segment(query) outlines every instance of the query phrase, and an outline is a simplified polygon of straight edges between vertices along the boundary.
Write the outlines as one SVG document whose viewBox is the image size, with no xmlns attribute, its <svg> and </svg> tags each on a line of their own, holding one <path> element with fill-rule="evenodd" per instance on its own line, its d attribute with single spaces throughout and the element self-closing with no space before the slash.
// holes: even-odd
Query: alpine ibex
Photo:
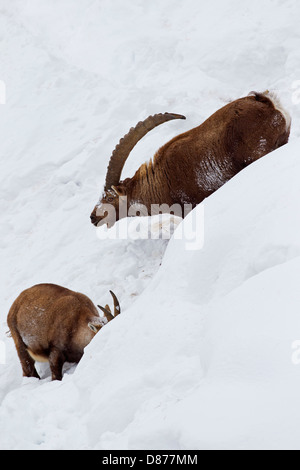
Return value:
<svg viewBox="0 0 300 470">
<path fill-rule="evenodd" d="M 107 304 L 105 308 L 98 306 L 104 313 L 105 317 L 100 317 L 96 308 L 90 299 L 84 295 L 57 285 L 49 284 L 40 284 L 22 292 L 12 306 L 9 312 L 7 322 L 16 347 L 23 371 L 23 376 L 40 378 L 35 367 L 35 362 L 49 362 L 52 374 L 52 380 L 62 380 L 62 369 L 65 362 L 78 363 L 83 355 L 84 349 L 101 328 L 121 312 L 119 303 L 115 294 L 111 292 L 114 303 L 114 316 Z"/>
<path fill-rule="evenodd" d="M 170 207 L 176 204 L 183 208 L 186 203 L 193 208 L 218 189 L 248 165 L 288 142 L 291 124 L 291 117 L 282 107 L 276 95 L 268 92 L 262 93 L 252 92 L 249 96 L 233 101 L 215 113 L 201 125 L 174 138 L 157 151 L 153 160 L 139 168 L 133 177 L 121 181 L 121 176 L 124 165 L 130 153 L 139 140 L 158 125 L 174 119 L 186 119 L 181 115 L 167 113 L 150 116 L 144 121 L 138 123 L 119 143 L 112 154 L 107 171 L 104 193 L 91 215 L 91 221 L 96 226 L 106 224 L 109 228 L 120 218 L 130 215 L 130 206 L 140 205 L 146 208 L 147 215 L 152 215 L 152 205 Z M 114 208 L 115 214 L 112 218 L 107 210 L 108 206 Z"/>
</svg>

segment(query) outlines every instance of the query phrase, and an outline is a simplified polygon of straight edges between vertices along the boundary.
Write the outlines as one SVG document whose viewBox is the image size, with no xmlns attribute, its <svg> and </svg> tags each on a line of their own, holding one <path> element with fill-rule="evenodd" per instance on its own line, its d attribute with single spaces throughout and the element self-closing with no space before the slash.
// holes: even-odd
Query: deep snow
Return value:
<svg viewBox="0 0 300 470">
<path fill-rule="evenodd" d="M 0 105 L 0 123 L 2 131 L 0 162 L 1 258 L 0 279 L 1 321 L 0 340 L 6 344 L 6 365 L 0 365 L 0 421 L 2 425 L 0 449 L 85 449 L 299 448 L 299 404 L 300 366 L 292 362 L 292 344 L 300 335 L 298 278 L 300 267 L 299 216 L 300 126 L 299 82 L 300 74 L 299 2 L 292 0 L 237 1 L 155 0 L 82 1 L 76 5 L 70 0 L 1 1 L 0 10 L 0 76 L 7 88 L 6 105 Z M 100 196 L 110 152 L 131 126 L 151 113 L 166 111 L 185 114 L 188 120 L 169 123 L 151 133 L 133 150 L 123 173 L 127 177 L 171 137 L 197 125 L 225 103 L 252 90 L 276 89 L 293 118 L 291 143 L 243 171 L 205 202 L 204 247 L 200 251 L 187 250 L 186 240 L 101 240 L 89 221 L 89 214 Z M 118 293 L 123 309 L 122 315 L 105 327 L 89 346 L 79 366 L 68 368 L 62 383 L 51 383 L 47 367 L 41 367 L 44 380 L 23 379 L 12 340 L 5 337 L 7 312 L 14 299 L 24 289 L 39 282 L 54 282 L 87 294 L 96 304 L 110 301 L 109 288 Z M 201 214 L 201 206 L 193 214 Z"/>
</svg>

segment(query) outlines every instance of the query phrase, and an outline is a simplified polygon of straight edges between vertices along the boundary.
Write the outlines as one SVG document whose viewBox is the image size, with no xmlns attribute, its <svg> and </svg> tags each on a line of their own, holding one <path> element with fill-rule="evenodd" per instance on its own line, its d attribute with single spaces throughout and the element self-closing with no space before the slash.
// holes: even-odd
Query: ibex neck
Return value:
<svg viewBox="0 0 300 470">
<path fill-rule="evenodd" d="M 144 164 L 139 168 L 133 178 L 129 179 L 127 184 L 128 204 L 141 204 L 147 207 L 148 213 L 151 214 L 151 205 L 156 204 L 160 205 L 165 204 L 172 205 L 172 201 L 170 195 L 170 190 L 168 182 L 168 178 L 166 174 L 161 172 L 157 165 L 150 160 L 149 164 Z"/>
</svg>

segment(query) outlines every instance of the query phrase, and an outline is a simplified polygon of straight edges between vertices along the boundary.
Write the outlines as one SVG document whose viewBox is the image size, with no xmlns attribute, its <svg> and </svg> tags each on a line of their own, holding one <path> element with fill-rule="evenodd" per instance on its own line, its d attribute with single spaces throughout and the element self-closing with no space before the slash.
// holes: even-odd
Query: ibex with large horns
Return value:
<svg viewBox="0 0 300 470">
<path fill-rule="evenodd" d="M 168 113 L 151 116 L 131 130 L 119 143 L 112 154 L 107 171 L 104 193 L 91 215 L 91 221 L 96 226 L 106 224 L 110 227 L 120 218 L 130 214 L 130 206 L 139 204 L 146 208 L 147 215 L 152 215 L 152 205 L 166 205 L 170 207 L 176 204 L 183 208 L 186 203 L 193 208 L 218 189 L 248 165 L 288 142 L 290 131 L 291 119 L 288 113 L 284 110 L 275 94 L 267 92 L 262 93 L 254 93 L 230 103 L 215 113 L 201 125 L 174 138 L 160 149 L 148 164 L 143 164 L 132 177 L 121 181 L 121 176 L 124 165 L 130 153 L 139 140 L 151 130 L 163 123 L 175 119 L 186 119 L 181 115 Z M 115 218 L 111 216 L 107 210 L 108 205 L 115 209 Z"/>
<path fill-rule="evenodd" d="M 84 349 L 99 330 L 121 312 L 119 303 L 115 294 L 111 292 L 114 303 L 114 316 L 107 304 L 105 308 L 98 306 L 104 313 L 105 317 L 100 317 L 96 308 L 90 299 L 84 295 L 57 285 L 49 284 L 40 284 L 22 292 L 12 306 L 9 312 L 7 322 L 16 347 L 23 371 L 23 376 L 40 378 L 35 367 L 35 362 L 49 362 L 52 374 L 52 380 L 62 380 L 62 370 L 64 362 L 78 363 L 84 354 Z"/>
</svg>

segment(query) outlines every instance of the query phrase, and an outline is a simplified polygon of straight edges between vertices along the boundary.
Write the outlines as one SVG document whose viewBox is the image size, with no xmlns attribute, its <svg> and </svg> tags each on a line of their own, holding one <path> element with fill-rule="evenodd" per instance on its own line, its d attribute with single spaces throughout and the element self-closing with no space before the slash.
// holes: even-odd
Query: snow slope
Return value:
<svg viewBox="0 0 300 470">
<path fill-rule="evenodd" d="M 82 1 L 75 6 L 71 0 L 55 1 L 38 0 L 2 2 L 0 10 L 0 77 L 7 85 L 7 103 L 0 106 L 2 136 L 0 160 L 1 258 L 0 277 L 0 340 L 6 343 L 6 365 L 0 365 L 0 421 L 2 425 L 0 449 L 132 448 L 190 449 L 195 448 L 299 448 L 298 412 L 299 368 L 292 362 L 292 345 L 300 333 L 298 280 L 300 247 L 299 232 L 300 109 L 293 86 L 300 76 L 299 2 L 293 0 L 240 2 L 236 0 L 203 2 L 170 0 L 146 2 L 141 0 Z M 108 159 L 115 144 L 137 121 L 154 112 L 176 112 L 186 114 L 187 122 L 172 122 L 152 132 L 136 147 L 126 165 L 125 176 L 129 175 L 163 143 L 176 134 L 197 125 L 226 102 L 255 90 L 276 89 L 293 116 L 293 129 L 290 144 L 249 167 L 205 202 L 205 242 L 203 250 L 188 251 L 184 240 L 100 240 L 88 217 L 100 194 Z M 109 288 L 118 293 L 124 312 L 91 342 L 79 366 L 68 369 L 62 383 L 50 383 L 48 368 L 42 367 L 43 380 L 23 379 L 12 340 L 5 337 L 7 311 L 22 289 L 39 282 L 54 282 L 85 293 L 97 303 L 109 301 Z"/>
</svg>

